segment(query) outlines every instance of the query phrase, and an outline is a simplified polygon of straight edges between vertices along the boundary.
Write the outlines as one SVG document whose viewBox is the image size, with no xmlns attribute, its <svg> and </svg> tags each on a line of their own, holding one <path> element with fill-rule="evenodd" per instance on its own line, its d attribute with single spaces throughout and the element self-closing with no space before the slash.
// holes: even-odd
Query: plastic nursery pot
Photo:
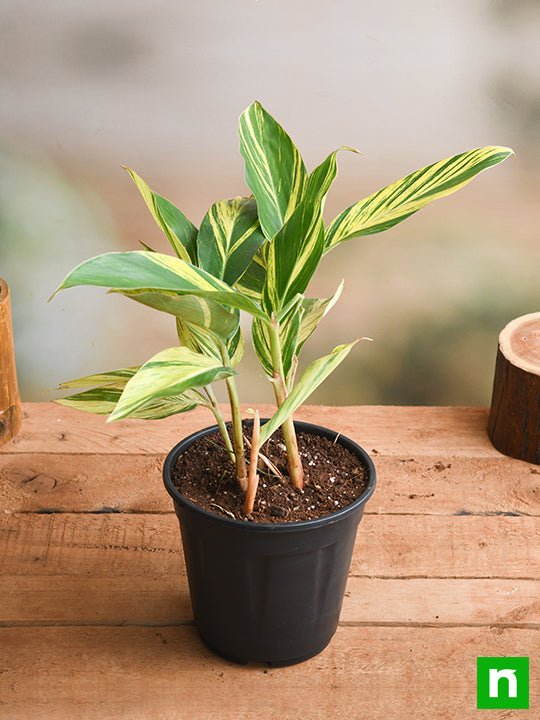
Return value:
<svg viewBox="0 0 540 720">
<path fill-rule="evenodd" d="M 173 484 L 172 473 L 180 456 L 198 439 L 216 431 L 216 425 L 192 434 L 173 448 L 164 461 L 164 486 L 172 497 L 180 525 L 195 623 L 202 639 L 209 648 L 224 657 L 239 663 L 264 662 L 276 666 L 294 664 L 308 659 L 324 649 L 336 631 L 342 604 L 357 528 L 367 502 L 375 489 L 376 475 L 372 459 L 358 444 L 334 431 L 310 423 L 294 422 L 297 430 L 329 438 L 350 450 L 368 470 L 368 484 L 362 495 L 348 506 L 330 515 L 315 520 L 273 524 L 234 520 L 208 512 L 184 497 Z"/>
</svg>

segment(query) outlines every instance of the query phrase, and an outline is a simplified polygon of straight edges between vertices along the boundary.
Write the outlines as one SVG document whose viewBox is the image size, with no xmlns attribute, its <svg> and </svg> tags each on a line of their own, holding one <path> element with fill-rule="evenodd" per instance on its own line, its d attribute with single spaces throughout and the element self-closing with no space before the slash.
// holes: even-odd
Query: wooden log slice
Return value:
<svg viewBox="0 0 540 720">
<path fill-rule="evenodd" d="M 0 446 L 17 434 L 20 428 L 22 419 L 22 413 L 18 390 L 15 361 L 11 316 L 9 288 L 6 282 L 0 277 Z"/>
<path fill-rule="evenodd" d="M 540 465 L 540 312 L 522 316 L 510 322 L 500 333 L 488 430 L 489 437 L 496 449 L 507 455 Z"/>
</svg>

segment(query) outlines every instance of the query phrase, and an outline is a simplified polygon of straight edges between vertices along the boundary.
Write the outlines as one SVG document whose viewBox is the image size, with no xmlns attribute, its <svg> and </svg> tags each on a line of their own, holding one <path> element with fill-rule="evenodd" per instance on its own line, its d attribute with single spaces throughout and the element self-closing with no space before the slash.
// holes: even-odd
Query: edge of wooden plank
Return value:
<svg viewBox="0 0 540 720">
<path fill-rule="evenodd" d="M 445 407 L 348 406 L 308 406 L 301 407 L 295 418 L 331 427 L 359 442 L 369 453 L 397 456 L 405 454 L 418 456 L 427 455 L 494 457 L 499 455 L 490 443 L 486 431 L 488 411 L 484 408 Z M 53 403 L 25 403 L 23 425 L 19 435 L 0 449 L 0 453 L 10 454 L 25 453 L 98 453 L 102 454 L 151 453 L 165 453 L 182 438 L 203 427 L 213 424 L 211 415 L 205 409 L 198 409 L 186 414 L 152 422 L 127 420 L 107 425 L 103 417 L 87 414 Z M 260 405 L 261 415 L 273 413 L 273 405 Z M 227 406 L 222 407 L 227 417 Z M 244 411 L 250 406 L 243 405 Z"/>
</svg>

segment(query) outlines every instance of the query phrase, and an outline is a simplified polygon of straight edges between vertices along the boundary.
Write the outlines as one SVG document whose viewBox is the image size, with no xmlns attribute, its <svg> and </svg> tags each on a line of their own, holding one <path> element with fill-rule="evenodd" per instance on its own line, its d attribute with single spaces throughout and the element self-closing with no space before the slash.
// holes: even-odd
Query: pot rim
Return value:
<svg viewBox="0 0 540 720">
<path fill-rule="evenodd" d="M 372 459 L 365 449 L 346 436 L 334 430 L 315 424 L 302 421 L 294 421 L 295 427 L 299 430 L 325 436 L 332 440 L 336 440 L 345 447 L 356 455 L 366 468 L 368 473 L 368 483 L 366 488 L 358 498 L 344 508 L 325 516 L 310 520 L 273 523 L 264 523 L 233 519 L 208 511 L 181 494 L 172 481 L 172 472 L 175 466 L 179 455 L 198 439 L 219 429 L 217 425 L 208 426 L 189 435 L 178 443 L 169 451 L 163 466 L 163 478 L 166 490 L 172 498 L 174 502 L 185 506 L 211 521 L 218 522 L 242 530 L 253 532 L 285 532 L 307 530 L 334 523 L 353 513 L 367 502 L 375 490 L 376 482 L 376 470 Z"/>
</svg>

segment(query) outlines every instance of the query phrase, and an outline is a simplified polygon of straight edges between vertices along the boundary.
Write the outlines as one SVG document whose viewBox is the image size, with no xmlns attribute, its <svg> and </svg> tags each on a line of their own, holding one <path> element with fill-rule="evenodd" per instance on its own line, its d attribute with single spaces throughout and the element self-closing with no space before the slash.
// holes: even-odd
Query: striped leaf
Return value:
<svg viewBox="0 0 540 720">
<path fill-rule="evenodd" d="M 413 173 L 373 194 L 343 211 L 328 227 L 325 240 L 325 253 L 340 243 L 355 236 L 360 236 L 378 233 L 390 228 L 415 213 L 430 202 L 449 195 L 463 187 L 482 171 L 503 161 L 514 153 L 510 148 L 489 146 L 469 151 L 435 163 Z"/>
<path fill-rule="evenodd" d="M 181 395 L 188 390 L 205 386 L 217 380 L 234 375 L 234 370 L 224 366 L 214 359 L 194 352 L 185 347 L 173 347 L 160 352 L 147 361 L 128 382 L 115 408 L 108 421 L 118 420 L 132 415 L 150 403 L 163 398 L 169 398 Z"/>
<path fill-rule="evenodd" d="M 191 295 L 180 295 L 170 292 L 143 289 L 139 290 L 125 291 L 113 290 L 113 292 L 119 293 L 140 303 L 155 309 L 174 315 L 186 322 L 208 331 L 217 336 L 226 339 L 236 331 L 239 321 L 239 314 L 237 310 L 230 310 L 218 303 L 203 297 Z"/>
<path fill-rule="evenodd" d="M 59 404 L 79 410 L 95 414 L 109 414 L 113 412 L 123 392 L 124 387 L 106 386 L 105 387 L 92 389 L 64 398 L 54 401 Z M 131 419 L 151 420 L 160 419 L 192 410 L 203 404 L 203 397 L 190 390 L 179 395 L 155 400 L 148 403 L 130 415 Z"/>
<path fill-rule="evenodd" d="M 255 102 L 244 111 L 239 120 L 240 151 L 245 161 L 245 169 L 246 181 L 257 202 L 259 218 L 262 229 L 267 238 L 272 239 L 292 214 L 302 198 L 307 180 L 307 176 L 303 161 L 297 149 L 286 132 L 259 103 Z"/>
<path fill-rule="evenodd" d="M 306 201 L 300 204 L 272 242 L 268 244 L 266 253 L 267 273 L 262 302 L 267 314 L 278 313 L 298 294 L 303 294 L 321 258 L 324 247 L 324 230 L 319 203 Z"/>
<path fill-rule="evenodd" d="M 177 333 L 181 344 L 195 352 L 205 354 L 218 360 L 222 360 L 221 351 L 218 338 L 195 325 L 177 318 Z M 225 343 L 230 360 L 231 367 L 236 367 L 242 358 L 244 353 L 244 339 L 238 318 L 236 329 L 228 339 L 220 341 Z"/>
<path fill-rule="evenodd" d="M 317 167 L 309 175 L 304 197 L 318 203 L 323 207 L 326 196 L 337 174 L 337 153 L 341 150 L 359 153 L 357 149 L 346 146 L 341 146 L 334 151 Z"/>
<path fill-rule="evenodd" d="M 332 308 L 339 299 L 343 289 L 343 280 L 333 296 L 329 298 L 304 298 L 302 305 L 303 307 L 303 313 L 299 327 L 296 353 L 299 353 L 303 345 L 315 330 L 322 319 Z"/>
<path fill-rule="evenodd" d="M 281 359 L 285 375 L 288 376 L 292 366 L 293 360 L 298 351 L 298 339 L 303 313 L 303 296 L 299 295 L 280 317 L 279 322 L 279 332 L 282 355 Z M 272 377 L 277 368 L 273 368 L 271 347 L 267 321 L 255 318 L 252 324 L 252 340 L 255 351 L 267 376 Z"/>
<path fill-rule="evenodd" d="M 93 375 L 62 383 L 60 389 L 95 386 L 89 390 L 56 400 L 58 404 L 95 414 L 108 414 L 113 412 L 120 397 L 129 379 L 140 369 L 136 366 L 104 373 Z M 188 390 L 180 395 L 166 398 L 160 398 L 147 404 L 130 416 L 134 419 L 158 419 L 191 410 L 200 405 L 207 404 L 203 396 L 194 390 Z"/>
<path fill-rule="evenodd" d="M 235 288 L 251 299 L 260 304 L 261 303 L 263 290 L 266 279 L 266 262 L 265 258 L 266 252 L 266 245 L 263 245 L 254 256 L 246 271 L 242 276 L 235 284 Z"/>
<path fill-rule="evenodd" d="M 309 365 L 284 402 L 272 417 L 261 429 L 260 444 L 265 443 L 271 436 L 309 397 L 319 386 L 337 367 L 343 361 L 357 341 L 349 344 L 336 347 L 330 354 L 316 360 Z"/>
<path fill-rule="evenodd" d="M 155 221 L 164 233 L 176 255 L 180 258 L 189 262 L 196 260 L 196 248 L 197 228 L 188 220 L 184 214 L 169 201 L 151 190 L 145 181 L 133 170 L 129 168 L 125 168 L 130 175 L 141 194 Z"/>
<path fill-rule="evenodd" d="M 117 385 L 125 385 L 132 376 L 138 371 L 140 366 L 134 366 L 130 367 L 91 375 L 68 381 L 62 382 L 59 386 L 60 390 L 75 388 L 79 388 L 95 386 L 102 386 L 114 384 Z"/>
<path fill-rule="evenodd" d="M 152 253 L 140 251 L 119 253 L 109 253 L 97 256 L 84 262 L 71 271 L 53 295 L 63 289 L 83 285 L 108 287 L 114 291 L 153 290 L 162 290 L 184 295 L 195 295 L 238 308 L 254 315 L 264 316 L 263 312 L 252 300 L 206 272 L 183 260 L 159 253 Z"/>
<path fill-rule="evenodd" d="M 202 221 L 197 240 L 198 265 L 212 275 L 232 285 L 243 275 L 257 252 L 265 240 L 259 224 L 256 201 L 252 198 L 237 197 L 233 199 L 220 201 L 212 206 Z"/>
</svg>

